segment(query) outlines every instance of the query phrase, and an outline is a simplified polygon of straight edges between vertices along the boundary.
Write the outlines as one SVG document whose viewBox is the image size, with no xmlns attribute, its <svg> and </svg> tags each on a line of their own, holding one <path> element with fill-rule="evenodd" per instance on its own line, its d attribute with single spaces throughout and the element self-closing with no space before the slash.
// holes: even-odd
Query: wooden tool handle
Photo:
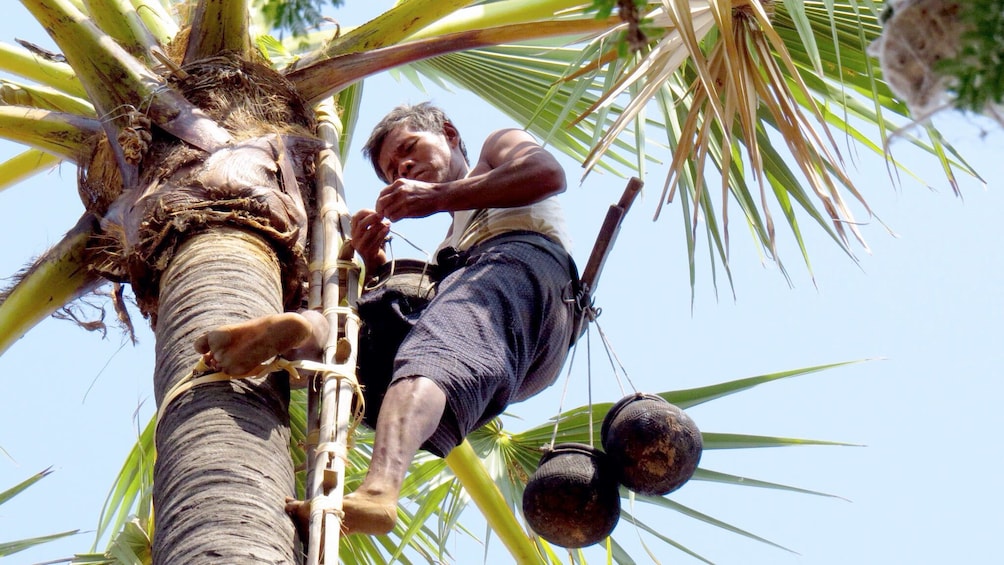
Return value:
<svg viewBox="0 0 1004 565">
<path fill-rule="evenodd" d="M 618 203 L 609 208 L 581 277 L 582 286 L 590 293 L 594 291 L 601 271 L 618 233 L 623 219 L 644 184 L 639 178 L 631 177 Z"/>
</svg>

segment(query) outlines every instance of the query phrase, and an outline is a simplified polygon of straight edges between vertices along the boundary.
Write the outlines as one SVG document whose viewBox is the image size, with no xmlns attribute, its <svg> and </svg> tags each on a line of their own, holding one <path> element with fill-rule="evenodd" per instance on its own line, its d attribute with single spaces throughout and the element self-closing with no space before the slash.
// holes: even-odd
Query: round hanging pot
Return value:
<svg viewBox="0 0 1004 565">
<path fill-rule="evenodd" d="M 602 451 L 587 445 L 575 443 L 562 443 L 554 446 L 553 450 L 542 456 L 538 467 L 527 483 L 522 502 L 523 514 L 529 525 L 535 532 L 550 543 L 568 548 L 577 548 L 589 546 L 605 539 L 615 527 L 620 515 L 620 497 L 616 473 L 609 460 Z"/>
<path fill-rule="evenodd" d="M 604 419 L 601 434 L 603 448 L 614 463 L 621 484 L 638 493 L 648 495 L 665 495 L 683 485 L 694 473 L 698 465 L 703 447 L 701 434 L 694 422 L 685 412 L 656 395 L 637 393 L 623 398 L 613 406 Z"/>
</svg>

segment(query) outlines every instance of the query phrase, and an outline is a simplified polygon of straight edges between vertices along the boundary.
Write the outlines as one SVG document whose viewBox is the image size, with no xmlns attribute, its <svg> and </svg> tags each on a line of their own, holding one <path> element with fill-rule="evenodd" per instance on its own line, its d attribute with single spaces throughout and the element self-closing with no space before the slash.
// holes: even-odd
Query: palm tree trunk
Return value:
<svg viewBox="0 0 1004 565">
<path fill-rule="evenodd" d="M 294 475 L 289 453 L 288 380 L 272 376 L 259 383 L 245 379 L 201 385 L 173 400 L 158 425 L 154 491 L 156 534 L 153 545 L 154 564 L 294 563 L 294 526 L 283 510 L 284 498 L 294 494 Z M 273 251 L 260 237 L 233 228 L 220 228 L 193 236 L 180 246 L 162 278 L 156 336 L 155 392 L 159 404 L 169 389 L 189 372 L 198 358 L 192 344 L 199 335 L 216 326 L 282 311 L 280 265 Z"/>
</svg>

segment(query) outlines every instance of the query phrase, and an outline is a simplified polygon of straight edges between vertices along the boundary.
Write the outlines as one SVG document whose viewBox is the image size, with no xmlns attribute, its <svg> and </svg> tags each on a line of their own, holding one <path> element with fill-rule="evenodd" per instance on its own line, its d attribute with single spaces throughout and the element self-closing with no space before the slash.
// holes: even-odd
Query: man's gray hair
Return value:
<svg viewBox="0 0 1004 565">
<path fill-rule="evenodd" d="M 382 146 L 388 134 L 399 126 L 405 125 L 416 131 L 422 131 L 439 134 L 444 134 L 444 126 L 447 122 L 456 127 L 441 109 L 428 102 L 424 102 L 416 105 L 400 105 L 387 114 L 374 128 L 369 138 L 362 149 L 363 155 L 370 160 L 378 177 L 384 182 L 388 182 L 380 168 L 378 161 Z M 466 147 L 458 131 L 459 146 L 465 159 L 469 163 Z"/>
</svg>

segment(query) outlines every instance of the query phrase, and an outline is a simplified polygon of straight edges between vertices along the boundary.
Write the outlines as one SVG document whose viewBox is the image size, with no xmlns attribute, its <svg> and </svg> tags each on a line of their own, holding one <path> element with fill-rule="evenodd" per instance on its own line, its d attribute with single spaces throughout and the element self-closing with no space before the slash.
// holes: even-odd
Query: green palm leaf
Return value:
<svg viewBox="0 0 1004 565">
<path fill-rule="evenodd" d="M 471 435 L 468 455 L 462 447 L 447 460 L 421 454 L 411 465 L 401 495 L 406 502 L 399 507 L 399 523 L 389 536 L 352 536 L 342 539 L 341 559 L 346 563 L 388 563 L 396 559 L 408 564 L 416 556 L 432 557 L 446 552 L 448 536 L 465 533 L 461 517 L 472 500 L 463 491 L 456 469 L 466 474 L 480 467 L 499 492 L 503 506 L 493 511 L 482 509 L 483 514 L 519 513 L 524 488 L 541 455 L 541 447 L 552 441 L 586 443 L 599 436 L 602 419 L 613 403 L 602 403 L 570 409 L 556 416 L 557 434 L 552 423 L 539 425 L 518 433 L 506 432 L 497 419 Z M 98 538 L 113 532 L 137 527 L 136 517 L 149 516 L 152 469 L 152 420 L 128 457 L 102 512 Z M 804 368 L 734 380 L 700 388 L 661 392 L 657 395 L 677 405 L 688 408 L 772 382 L 802 376 L 855 363 L 847 362 Z M 742 449 L 793 446 L 846 446 L 850 443 L 729 433 L 703 432 L 705 449 Z M 634 495 L 625 490 L 621 493 L 631 505 L 639 503 L 676 512 L 736 534 L 784 549 L 778 544 L 683 505 L 669 498 Z M 692 479 L 735 486 L 763 488 L 830 497 L 834 496 L 783 484 L 709 470 L 701 467 Z M 369 466 L 372 432 L 358 433 L 355 448 L 350 451 L 345 488 L 352 490 Z M 622 521 L 649 533 L 658 540 L 702 560 L 707 560 L 636 516 L 634 512 L 622 509 Z M 305 403 L 299 400 L 292 402 L 293 458 L 301 461 Z M 555 563 L 562 562 L 545 541 L 538 540 L 538 555 Z M 614 539 L 610 548 L 618 563 L 632 563 Z M 429 524 L 433 516 L 440 522 L 438 528 Z M 471 488 L 475 483 L 465 479 L 463 486 Z M 103 555 L 109 558 L 114 542 Z M 491 527 L 489 538 L 500 531 Z"/>
<path fill-rule="evenodd" d="M 6 542 L 0 543 L 0 557 L 9 556 L 24 550 L 46 543 L 76 534 L 77 530 L 71 531 L 10 542 Z"/>
<path fill-rule="evenodd" d="M 881 140 L 907 123 L 906 109 L 876 77 L 877 69 L 863 49 L 882 32 L 872 8 L 852 0 L 841 2 L 774 2 L 771 13 L 752 11 L 766 37 L 755 60 L 732 60 L 738 53 L 730 48 L 722 61 L 734 69 L 747 68 L 751 79 L 760 75 L 753 68 L 777 60 L 774 74 L 767 76 L 757 93 L 767 104 L 742 120 L 757 127 L 743 132 L 725 123 L 699 130 L 690 84 L 706 84 L 708 71 L 696 63 L 725 34 L 714 28 L 702 27 L 708 38 L 702 48 L 697 35 L 680 34 L 676 43 L 667 43 L 664 52 L 671 62 L 666 75 L 629 75 L 630 69 L 650 69 L 656 52 L 645 53 L 623 65 L 608 65 L 613 75 L 579 73 L 573 80 L 568 68 L 587 68 L 590 61 L 604 59 L 606 37 L 567 49 L 539 41 L 455 53 L 411 64 L 416 73 L 438 83 L 446 82 L 474 92 L 545 139 L 553 147 L 583 161 L 587 169 L 596 164 L 607 170 L 640 170 L 644 162 L 658 157 L 645 149 L 659 130 L 664 130 L 675 157 L 667 183 L 679 183 L 682 207 L 692 211 L 690 224 L 695 231 L 702 218 L 716 254 L 728 274 L 728 208 L 724 195 L 718 207 L 706 195 L 705 185 L 717 175 L 722 178 L 723 190 L 739 203 L 745 220 L 767 254 L 780 264 L 767 197 L 773 192 L 807 267 L 810 260 L 802 238 L 797 212 L 804 211 L 852 257 L 845 229 L 863 244 L 849 206 L 841 196 L 840 186 L 870 214 L 866 201 L 846 175 L 835 139 L 828 134 L 810 140 L 807 129 L 791 129 L 778 118 L 800 110 L 806 114 L 792 123 L 814 120 L 841 128 L 847 141 L 885 158 L 885 143 L 875 144 L 861 128 L 849 125 L 852 116 L 876 127 Z M 914 145 L 938 158 L 951 181 L 955 170 L 977 174 L 932 132 L 927 142 L 902 133 Z M 695 167 L 683 158 L 692 153 L 678 143 L 698 130 L 703 137 L 698 155 L 711 156 L 708 166 Z M 627 91 L 637 82 L 644 90 L 633 93 L 631 106 L 613 105 L 611 75 Z M 716 150 L 731 144 L 744 149 L 755 165 L 751 173 L 735 167 L 740 155 Z M 646 99 L 658 100 L 663 117 L 656 121 L 642 118 Z M 669 34 L 692 21 L 681 8 L 672 23 L 663 24 Z M 706 119 L 722 119 L 723 106 L 711 96 Z M 706 20 L 717 2 L 691 4 Z M 691 270 L 694 274 L 695 234 L 687 234 Z M 748 183 L 759 176 L 768 183 L 757 196 Z M 784 150 L 763 125 L 780 134 L 794 152 Z M 765 88 L 769 84 L 787 87 L 783 94 L 771 95 Z M 663 198 L 671 202 L 676 192 L 668 191 Z M 891 163 L 911 175 L 901 163 Z M 799 164 L 796 175 L 789 163 Z M 644 127 L 633 125 L 641 117 Z"/>
<path fill-rule="evenodd" d="M 11 106 L 23 106 L 68 113 L 88 117 L 95 117 L 94 109 L 86 100 L 66 94 L 61 91 L 49 87 L 28 85 L 6 80 L 0 80 L 0 101 Z"/>
<path fill-rule="evenodd" d="M 60 159 L 56 156 L 36 149 L 30 149 L 0 163 L 0 191 L 16 184 L 44 170 L 50 169 L 59 163 Z"/>
<path fill-rule="evenodd" d="M 846 500 L 839 496 L 801 488 L 729 474 L 710 470 L 704 468 L 700 468 L 695 471 L 693 479 L 739 486 L 757 487 L 777 490 L 835 498 Z"/>
<path fill-rule="evenodd" d="M 38 473 L 16 485 L 0 492 L 0 505 L 8 501 L 45 477 L 51 473 L 51 469 L 47 469 Z"/>
<path fill-rule="evenodd" d="M 74 228 L 55 246 L 49 250 L 16 279 L 14 285 L 0 293 L 0 352 L 5 350 L 37 323 L 66 304 L 94 290 L 101 282 L 97 275 L 86 268 L 91 252 L 88 246 L 94 232 L 94 218 L 86 213 Z"/>
<path fill-rule="evenodd" d="M 97 547 L 105 537 L 123 532 L 131 527 L 130 525 L 141 520 L 146 523 L 151 521 L 152 508 L 153 463 L 155 456 L 154 440 L 155 422 L 152 418 L 139 435 L 136 443 L 128 455 L 105 502 L 104 508 L 99 518 L 93 549 Z"/>
<path fill-rule="evenodd" d="M 79 530 L 75 530 L 65 532 L 32 538 L 6 542 L 0 542 L 0 557 L 5 557 L 36 546 L 42 544 L 76 534 Z M 45 477 L 51 473 L 51 468 L 40 472 L 12 487 L 0 492 L 0 505 L 8 501 Z"/>
<path fill-rule="evenodd" d="M 72 96 L 86 99 L 87 95 L 71 66 L 61 60 L 53 60 L 23 47 L 17 47 L 0 42 L 0 70 L 28 79 L 43 86 L 47 86 Z"/>
</svg>

